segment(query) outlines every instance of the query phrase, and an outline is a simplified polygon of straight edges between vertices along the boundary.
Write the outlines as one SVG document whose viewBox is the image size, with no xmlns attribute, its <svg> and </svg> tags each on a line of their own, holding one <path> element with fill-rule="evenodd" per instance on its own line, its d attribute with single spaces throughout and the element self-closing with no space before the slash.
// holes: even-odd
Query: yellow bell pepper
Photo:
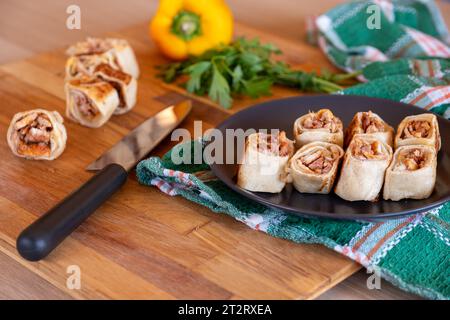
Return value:
<svg viewBox="0 0 450 320">
<path fill-rule="evenodd" d="M 232 40 L 233 30 L 233 17 L 231 12 L 224 0 L 161 0 L 159 7 L 155 16 L 150 23 L 149 30 L 151 36 L 156 44 L 163 53 L 170 58 L 177 60 L 182 60 L 191 55 L 200 55 L 205 51 L 220 44 L 227 44 Z"/>
</svg>

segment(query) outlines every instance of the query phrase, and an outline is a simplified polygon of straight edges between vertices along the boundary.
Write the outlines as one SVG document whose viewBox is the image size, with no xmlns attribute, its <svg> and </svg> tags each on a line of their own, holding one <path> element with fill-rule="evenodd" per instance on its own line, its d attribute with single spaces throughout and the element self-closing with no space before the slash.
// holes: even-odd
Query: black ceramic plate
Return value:
<svg viewBox="0 0 450 320">
<path fill-rule="evenodd" d="M 370 202 L 360 201 L 352 202 L 344 200 L 332 193 L 328 195 L 298 193 L 291 185 L 287 185 L 281 193 L 277 194 L 250 192 L 237 186 L 235 178 L 238 168 L 237 164 L 213 164 L 211 168 L 216 176 L 232 189 L 246 197 L 261 203 L 303 216 L 309 216 L 353 220 L 375 220 L 392 218 L 425 211 L 450 200 L 450 121 L 438 116 L 439 125 L 442 141 L 442 148 L 438 154 L 437 175 L 435 190 L 429 198 L 422 200 L 414 200 L 388 201 L 381 199 L 376 202 Z M 396 129 L 402 119 L 407 116 L 428 112 L 415 106 L 387 100 L 357 96 L 322 95 L 318 96 L 295 97 L 271 101 L 253 106 L 235 114 L 219 125 L 218 129 L 224 133 L 226 129 L 278 129 L 286 131 L 289 138 L 293 139 L 293 124 L 296 119 L 309 111 L 316 111 L 322 108 L 328 108 L 344 122 L 344 129 L 348 125 L 356 112 L 371 110 L 379 115 L 388 123 Z M 224 149 L 225 156 L 230 150 Z"/>
</svg>

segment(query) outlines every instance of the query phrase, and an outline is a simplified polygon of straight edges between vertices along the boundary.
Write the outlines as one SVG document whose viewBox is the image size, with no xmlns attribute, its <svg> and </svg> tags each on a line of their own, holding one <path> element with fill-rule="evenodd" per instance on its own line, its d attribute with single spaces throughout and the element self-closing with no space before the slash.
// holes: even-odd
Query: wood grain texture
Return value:
<svg viewBox="0 0 450 320">
<path fill-rule="evenodd" d="M 0 300 L 9 299 L 26 299 L 30 300 L 39 299 L 47 299 L 51 300 L 56 299 L 65 299 L 63 300 L 71 299 L 71 297 L 31 271 L 23 267 L 17 262 L 0 252 L 0 270 L 2 271 L 0 274 Z"/>
<path fill-rule="evenodd" d="M 298 245 L 254 231 L 226 216 L 216 214 L 180 198 L 163 195 L 155 189 L 139 185 L 133 173 L 123 188 L 44 261 L 29 263 L 18 257 L 14 247 L 16 237 L 21 230 L 91 176 L 83 168 L 138 124 L 166 106 L 163 97 L 180 89 L 175 86 L 163 85 L 155 76 L 154 66 L 165 61 L 156 51 L 147 38 L 144 24 L 108 35 L 127 38 L 135 50 L 143 73 L 139 81 L 138 105 L 129 114 L 113 117 L 109 123 L 99 129 L 85 128 L 66 120 L 66 126 L 69 137 L 66 150 L 60 158 L 51 162 L 29 161 L 14 157 L 3 140 L 0 145 L 4 165 L 0 169 L 0 205 L 7 213 L 0 216 L 0 250 L 74 298 L 144 298 L 155 299 L 190 298 L 229 299 L 237 296 L 243 298 L 313 298 L 359 269 L 357 264 L 321 246 Z M 64 55 L 62 49 L 0 67 L 0 98 L 5 105 L 0 116 L 0 136 L 5 135 L 10 120 L 16 112 L 41 106 L 64 113 L 63 76 Z M 182 125 L 192 131 L 194 120 L 202 120 L 204 130 L 215 126 L 231 112 L 236 112 L 254 101 L 239 100 L 231 111 L 225 111 L 205 100 L 194 103 L 194 110 Z M 82 290 L 69 290 L 65 288 L 67 267 L 72 264 L 80 266 L 82 273 Z M 260 33 L 248 27 L 238 26 L 238 34 L 259 35 L 266 40 L 275 41 L 288 52 L 295 49 L 296 44 Z M 308 61 L 317 53 L 314 48 L 306 50 L 301 59 L 287 54 L 287 61 L 298 64 Z M 168 150 L 174 143 L 167 140 L 154 152 L 160 154 Z M 297 94 L 281 88 L 274 91 L 275 97 Z"/>
<path fill-rule="evenodd" d="M 90 176 L 83 168 L 138 123 L 164 107 L 161 96 L 180 89 L 163 85 L 153 77 L 153 65 L 164 61 L 155 51 L 146 34 L 146 22 L 137 26 L 109 34 L 128 38 L 139 55 L 143 75 L 140 80 L 139 104 L 132 113 L 114 118 L 103 128 L 92 130 L 67 122 L 69 137 L 67 152 L 51 165 L 14 158 L 2 139 L 0 145 L 4 169 L 0 169 L 0 252 L 0 265 L 3 273 L 0 282 L 0 298 L 102 298 L 117 297 L 140 298 L 214 297 L 231 298 L 313 298 L 322 293 L 321 298 L 370 298 L 403 297 L 399 290 L 387 285 L 378 293 L 364 292 L 365 280 L 359 273 L 330 291 L 326 290 L 357 270 L 359 266 L 323 247 L 306 245 L 296 245 L 255 232 L 228 217 L 220 216 L 182 199 L 168 197 L 151 188 L 139 186 L 134 178 L 130 179 L 124 189 L 103 207 L 45 262 L 27 263 L 18 257 L 14 247 L 15 239 L 20 230 L 53 205 Z M 98 35 L 149 19 L 158 5 L 155 0 L 128 0 L 126 6 L 119 0 L 76 1 L 82 8 L 83 30 L 70 31 L 65 28 L 66 8 L 72 1 L 39 0 L 39 3 L 21 0 L 5 0 L 0 2 L 0 62 L 18 61 L 0 68 L 2 110 L 0 114 L 0 135 L 4 135 L 13 113 L 42 105 L 62 112 L 64 108 L 62 81 L 65 58 L 61 49 L 33 57 L 34 53 L 62 47 L 90 35 Z M 309 70 L 331 65 L 319 51 L 303 43 L 305 15 L 318 14 L 343 1 L 281 0 L 276 2 L 264 0 L 228 0 L 237 19 L 265 31 L 239 26 L 239 33 L 249 35 L 262 35 L 263 39 L 276 42 L 287 54 L 285 58 L 292 64 Z M 205 128 L 214 126 L 230 113 L 216 108 L 212 112 L 208 103 L 200 99 L 190 117 L 183 125 L 192 128 L 193 119 L 206 120 Z M 67 265 L 76 263 L 82 267 L 82 291 L 72 291 L 65 287 Z M 446 20 L 450 19 L 450 3 L 437 0 Z M 166 141 L 153 152 L 160 155 L 174 144 Z M 292 90 L 276 90 L 276 96 L 294 95 Z M 245 99 L 232 112 L 256 101 Z M 261 253 L 261 259 L 246 253 Z M 87 149 L 85 141 L 93 141 Z"/>
<path fill-rule="evenodd" d="M 370 275 L 365 269 L 363 269 L 353 275 L 340 283 L 340 284 L 328 290 L 316 298 L 320 300 L 395 300 L 421 300 L 422 298 L 416 295 L 402 291 L 388 282 L 382 279 L 381 282 L 381 287 L 378 289 L 368 289 L 366 285 L 367 280 Z"/>
</svg>

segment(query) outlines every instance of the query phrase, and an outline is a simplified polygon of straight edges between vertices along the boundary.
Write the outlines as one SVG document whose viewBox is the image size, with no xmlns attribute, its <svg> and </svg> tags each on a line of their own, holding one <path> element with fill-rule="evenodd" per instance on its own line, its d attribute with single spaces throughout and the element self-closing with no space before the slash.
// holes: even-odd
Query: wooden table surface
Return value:
<svg viewBox="0 0 450 320">
<path fill-rule="evenodd" d="M 65 29 L 66 10 L 71 1 L 54 1 L 40 0 L 39 5 L 35 2 L 3 0 L 0 4 L 0 11 L 3 15 L 0 25 L 0 63 L 10 62 L 67 45 L 88 35 L 98 35 L 113 30 L 118 30 L 130 25 L 134 25 L 148 20 L 153 13 L 157 5 L 155 1 L 141 0 L 129 0 L 126 6 L 122 6 L 120 1 L 78 1 L 82 11 L 82 29 L 77 31 Z M 249 1 L 228 1 L 238 19 L 246 23 L 279 35 L 289 40 L 281 44 L 289 47 L 293 41 L 302 41 L 304 35 L 303 18 L 308 14 L 318 14 L 342 1 L 328 1 L 324 2 L 312 1 Z M 56 298 L 63 299 L 75 297 L 62 290 L 57 284 L 46 281 L 37 270 L 30 271 L 3 251 L 0 255 L 0 298 L 12 298 L 43 299 Z M 369 291 L 365 285 L 366 275 L 361 271 L 340 284 L 319 296 L 324 299 L 355 298 L 415 298 L 383 282 L 382 291 Z M 352 263 L 343 262 L 347 259 L 338 257 L 336 261 L 342 261 L 347 271 L 329 280 L 334 284 L 349 276 L 360 268 Z M 302 52 L 288 57 L 290 62 L 308 68 L 310 63 L 301 58 Z M 335 253 L 320 247 L 301 245 L 308 251 L 316 251 L 326 255 Z M 9 114 L 2 113 L 2 133 L 4 133 Z M 443 7 L 448 22 L 449 3 L 438 3 Z M 14 76 L 21 80 L 27 77 L 27 70 Z M 12 81 L 10 85 L 14 86 L 14 80 L 9 80 L 9 75 L 3 74 L 2 81 Z M 5 209 L 12 204 L 3 200 L 0 207 Z M 268 241 L 279 241 L 263 235 L 257 235 Z M 183 204 L 189 208 L 205 212 L 187 203 Z M 318 56 L 324 65 L 328 65 L 322 56 Z M 2 68 L 7 73 L 11 64 Z M 265 12 L 271 12 L 270 19 L 265 16 Z M 293 244 L 281 244 L 289 246 Z"/>
</svg>

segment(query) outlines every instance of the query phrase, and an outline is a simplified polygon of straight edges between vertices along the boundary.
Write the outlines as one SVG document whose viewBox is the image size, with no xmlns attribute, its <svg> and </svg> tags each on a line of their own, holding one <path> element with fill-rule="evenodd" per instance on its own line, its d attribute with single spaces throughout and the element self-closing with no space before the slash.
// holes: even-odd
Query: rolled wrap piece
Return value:
<svg viewBox="0 0 450 320">
<path fill-rule="evenodd" d="M 68 81 L 76 78 L 90 76 L 94 76 L 95 68 L 101 64 L 107 64 L 111 66 L 111 68 L 118 70 L 119 68 L 114 61 L 114 56 L 110 53 L 103 54 L 72 56 L 67 59 L 65 69 L 65 80 Z"/>
<path fill-rule="evenodd" d="M 139 67 L 133 50 L 127 41 L 123 39 L 108 38 L 104 39 L 96 38 L 87 38 L 87 41 L 79 42 L 69 48 L 66 52 L 69 56 L 98 55 L 112 55 L 115 64 L 124 72 L 129 74 L 135 78 L 139 78 Z"/>
<path fill-rule="evenodd" d="M 293 142 L 287 138 L 284 131 L 277 134 L 254 133 L 248 136 L 245 143 L 244 156 L 239 168 L 237 179 L 237 183 L 240 187 L 250 191 L 276 193 L 280 192 L 284 187 L 286 183 L 286 176 L 285 167 L 294 150 Z"/>
<path fill-rule="evenodd" d="M 302 116 L 295 121 L 293 131 L 297 147 L 300 147 L 311 142 L 321 141 L 336 144 L 342 147 L 344 138 L 342 121 L 337 117 L 328 109 L 322 109 L 317 112 L 310 112 L 307 114 Z"/>
<path fill-rule="evenodd" d="M 345 153 L 340 175 L 334 192 L 340 197 L 346 200 L 351 201 L 365 200 L 366 201 L 376 201 L 382 187 L 386 170 L 389 165 L 392 158 L 392 148 L 375 137 L 357 134 L 355 135 Z"/>
<path fill-rule="evenodd" d="M 113 86 L 107 82 L 94 78 L 81 78 L 79 79 L 74 79 L 66 83 L 65 87 L 66 95 L 66 116 L 82 125 L 89 127 L 96 128 L 101 126 L 108 121 L 111 116 L 120 104 L 119 95 Z"/>
<path fill-rule="evenodd" d="M 115 109 L 114 114 L 123 114 L 129 111 L 135 106 L 137 97 L 137 81 L 132 77 L 126 73 L 119 70 L 113 69 L 110 65 L 106 64 L 100 64 L 95 68 L 94 73 L 96 77 L 111 84 L 117 91 L 119 98 L 119 106 Z"/>
<path fill-rule="evenodd" d="M 438 123 L 436 115 L 428 113 L 405 117 L 399 125 L 395 139 L 395 148 L 406 145 L 427 145 L 435 147 L 436 151 L 439 151 L 441 147 L 441 140 Z"/>
<path fill-rule="evenodd" d="M 352 139 L 355 134 L 364 134 L 376 137 L 388 145 L 393 146 L 394 131 L 393 127 L 389 126 L 380 116 L 370 111 L 366 112 L 360 112 L 356 113 L 346 131 L 345 136 L 345 145 L 348 146 Z"/>
<path fill-rule="evenodd" d="M 436 151 L 433 146 L 419 145 L 401 146 L 395 151 L 392 162 L 386 171 L 385 182 L 383 192 L 383 198 L 387 200 L 392 200 L 396 201 L 407 198 L 416 199 L 424 199 L 430 196 L 434 189 L 436 178 L 436 172 L 437 162 Z"/>
<path fill-rule="evenodd" d="M 43 109 L 35 109 L 29 111 L 21 112 L 14 115 L 7 132 L 7 142 L 13 153 L 17 156 L 29 159 L 42 160 L 53 160 L 60 156 L 64 150 L 66 145 L 67 137 L 66 129 L 63 123 L 63 119 L 59 113 L 55 111 L 51 112 Z"/>
<path fill-rule="evenodd" d="M 337 173 L 340 160 L 344 154 L 343 149 L 338 145 L 325 142 L 312 142 L 304 146 L 296 152 L 290 160 L 287 168 L 288 176 L 288 182 L 292 182 L 297 191 L 307 193 L 315 193 L 328 194 L 332 189 Z"/>
</svg>

